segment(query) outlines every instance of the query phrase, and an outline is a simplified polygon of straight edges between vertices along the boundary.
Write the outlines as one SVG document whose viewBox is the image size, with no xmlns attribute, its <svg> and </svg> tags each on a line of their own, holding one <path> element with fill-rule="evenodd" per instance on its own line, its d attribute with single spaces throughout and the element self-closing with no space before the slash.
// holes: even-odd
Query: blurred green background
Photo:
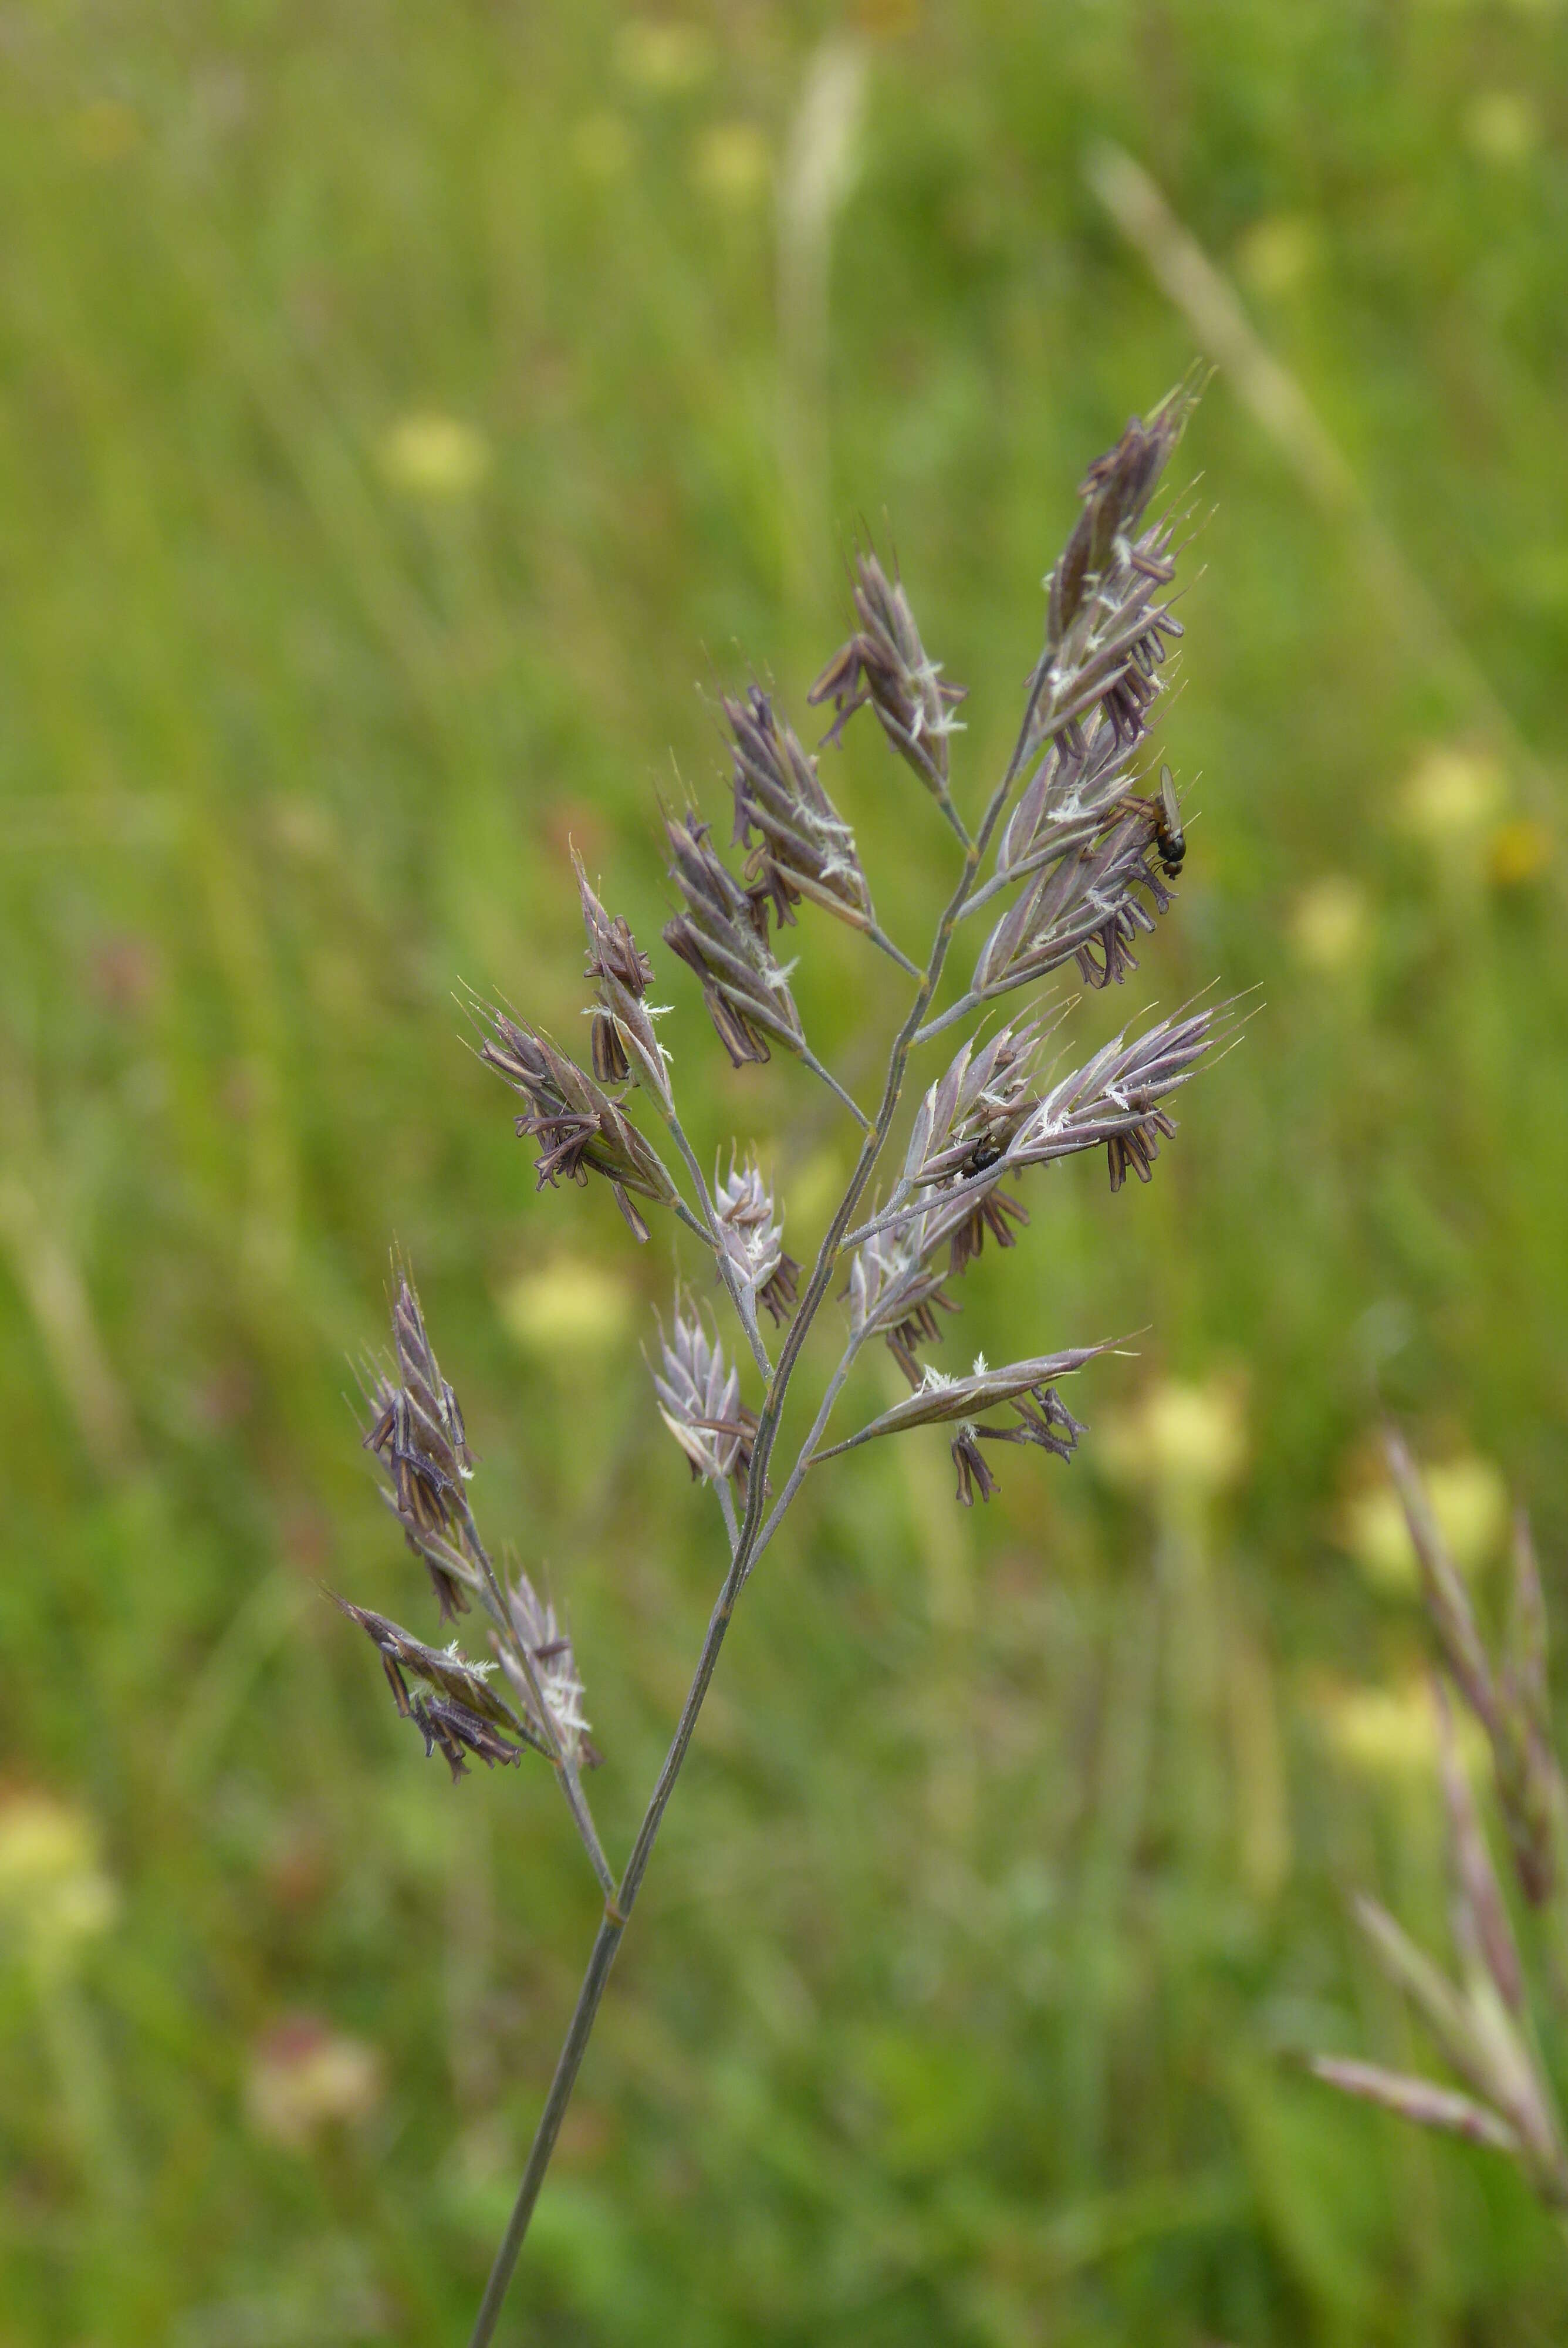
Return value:
<svg viewBox="0 0 1568 2348">
<path fill-rule="evenodd" d="M 1529 1498 L 1561 1622 L 1567 1507 L 1564 933 L 1560 794 L 1568 654 L 1568 27 L 1557 5 L 873 4 L 854 18 L 758 4 L 642 17 L 598 7 L 65 1 L 0 14 L 0 2343 L 301 2348 L 463 2339 L 569 2006 L 598 1904 L 542 1769 L 453 1787 L 395 1715 L 324 1582 L 430 1634 L 434 1613 L 380 1506 L 345 1395 L 383 1328 L 395 1239 L 483 1461 L 475 1498 L 569 1610 L 605 1765 L 592 1789 L 612 1853 L 624 1851 L 677 1708 L 722 1568 L 711 1502 L 655 1416 L 639 1348 L 668 1300 L 667 1225 L 639 1251 L 601 1186 L 536 1199 L 509 1103 L 464 1048 L 464 981 L 524 1006 L 569 1043 L 583 1000 L 569 836 L 650 944 L 664 917 L 655 803 L 692 787 L 723 818 L 718 687 L 756 666 L 801 724 L 803 691 L 843 636 L 845 557 L 863 524 L 897 551 L 929 646 L 970 691 L 960 793 L 973 805 L 1005 752 L 1085 462 L 1217 340 L 1224 367 L 1174 462 L 1204 510 L 1164 742 L 1194 810 L 1180 902 L 1123 998 L 1080 1011 L 1088 1046 L 1112 1021 L 1216 982 L 1258 991 L 1242 1045 L 1187 1095 L 1150 1190 L 1111 1197 L 1098 1159 L 1036 1179 L 1014 1253 L 987 1251 L 947 1358 L 996 1357 L 1143 1328 L 1137 1355 L 1095 1368 L 1071 1393 L 1092 1431 L 1072 1469 L 1004 1457 L 987 1512 L 953 1505 L 940 1436 L 857 1457 L 811 1487 L 743 1607 L 610 1994 L 502 2337 L 640 2343 L 976 2343 L 976 2347 L 1557 2342 L 1568 2328 L 1568 2263 L 1512 2173 L 1484 2154 L 1434 2145 L 1307 2080 L 1306 2048 L 1430 2061 L 1346 1921 L 1345 1893 L 1375 1889 L 1436 1947 L 1444 1891 L 1409 1565 L 1368 1447 L 1377 1390 L 1405 1413 L 1489 1591 L 1512 1488 Z M 683 973 L 661 961 L 668 1037 L 700 1148 L 755 1134 L 807 1254 L 851 1159 L 842 1114 L 791 1066 L 730 1074 Z M 856 826 L 886 924 L 914 947 L 948 887 L 950 842 L 913 778 L 853 727 L 829 779 Z M 869 1091 L 901 983 L 807 908 L 796 992 L 817 1049 Z M 1163 189 L 1218 276 L 1098 194 L 1113 141 Z"/>
</svg>

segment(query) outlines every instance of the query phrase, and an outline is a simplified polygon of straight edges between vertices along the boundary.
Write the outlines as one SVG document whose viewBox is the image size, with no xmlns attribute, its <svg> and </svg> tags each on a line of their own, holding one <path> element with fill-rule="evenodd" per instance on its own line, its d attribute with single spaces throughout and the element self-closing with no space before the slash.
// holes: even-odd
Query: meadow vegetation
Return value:
<svg viewBox="0 0 1568 2348">
<path fill-rule="evenodd" d="M 674 1272 L 668 1230 L 636 1248 L 602 1185 L 542 1197 L 455 997 L 466 985 L 581 1035 L 581 922 L 570 847 L 645 942 L 671 913 L 655 798 L 727 800 L 716 703 L 756 669 L 808 743 L 804 690 L 847 629 L 847 559 L 863 527 L 901 568 L 932 655 L 969 689 L 968 771 L 1000 771 L 1083 464 L 1203 355 L 1223 361 L 1176 460 L 1203 481 L 1171 746 L 1187 819 L 1180 913 L 1076 1020 L 1081 1048 L 1221 979 L 1258 1004 L 1240 1045 L 1187 1091 L 1153 1184 L 1109 1194 L 1098 1159 L 1040 1170 L 1029 1246 L 974 1265 L 960 1344 L 999 1361 L 1090 1334 L 1148 1332 L 1071 1389 L 1086 1433 L 1070 1470 L 1004 1456 L 995 1500 L 961 1511 L 940 1430 L 866 1448 L 808 1486 L 746 1592 L 563 2137 L 502 2337 L 589 2344 L 1530 2348 L 1568 2326 L 1563 2240 L 1505 2161 L 1332 2096 L 1307 2054 L 1439 2066 L 1354 1929 L 1353 1889 L 1441 1944 L 1444 1846 L 1416 1566 L 1373 1435 L 1379 1399 L 1399 1416 L 1484 1621 L 1501 1608 L 1510 1491 L 1529 1500 L 1553 1618 L 1568 1622 L 1563 672 L 1567 654 L 1568 27 L 1553 4 L 1263 10 L 1239 1 L 797 11 L 175 6 L 151 16 L 63 1 L 0 18 L 0 1358 L 7 1541 L 0 1831 L 0 2344 L 99 2348 L 460 2340 L 507 2208 L 600 1904 L 545 1767 L 449 1776 L 420 1753 L 323 1584 L 435 1634 L 356 1437 L 352 1362 L 384 1326 L 390 1236 L 407 1255 L 484 1475 L 484 1519 L 568 1618 L 602 1766 L 592 1788 L 606 1847 L 624 1851 L 668 1740 L 716 1586 L 711 1511 L 658 1420 L 641 1356 Z M 805 1261 L 853 1161 L 849 1120 L 786 1066 L 726 1067 L 692 987 L 662 1024 L 699 1158 L 752 1135 Z M 952 842 L 863 717 L 833 777 L 892 936 L 929 933 Z M 792 983 L 813 1046 L 855 1092 L 907 987 L 823 922 Z M 1197 276 L 1117 159 L 1134 157 L 1216 273 Z"/>
</svg>

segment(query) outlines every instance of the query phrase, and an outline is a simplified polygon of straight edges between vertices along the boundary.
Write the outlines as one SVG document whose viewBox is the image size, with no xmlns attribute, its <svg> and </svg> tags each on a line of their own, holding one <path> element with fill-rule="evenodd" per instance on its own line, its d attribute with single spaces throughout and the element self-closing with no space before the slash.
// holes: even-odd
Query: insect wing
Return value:
<svg viewBox="0 0 1568 2348">
<path fill-rule="evenodd" d="M 1161 767 L 1159 808 L 1155 844 L 1167 878 L 1173 878 L 1179 871 L 1185 856 L 1185 841 L 1171 769 L 1167 765 Z"/>
</svg>

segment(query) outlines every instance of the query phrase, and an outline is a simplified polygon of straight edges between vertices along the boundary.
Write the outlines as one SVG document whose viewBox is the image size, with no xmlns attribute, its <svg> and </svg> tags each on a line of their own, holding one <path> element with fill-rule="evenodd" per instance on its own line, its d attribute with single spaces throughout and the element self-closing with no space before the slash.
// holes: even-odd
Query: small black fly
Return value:
<svg viewBox="0 0 1568 2348">
<path fill-rule="evenodd" d="M 1161 768 L 1159 798 L 1156 805 L 1154 843 L 1163 871 L 1168 879 L 1174 879 L 1180 872 L 1186 851 L 1186 844 L 1170 766 L 1164 765 Z"/>
<path fill-rule="evenodd" d="M 976 1140 L 967 1158 L 961 1169 L 962 1179 L 967 1179 L 979 1176 L 1001 1161 L 1007 1151 L 990 1135 L 984 1135 Z"/>
</svg>

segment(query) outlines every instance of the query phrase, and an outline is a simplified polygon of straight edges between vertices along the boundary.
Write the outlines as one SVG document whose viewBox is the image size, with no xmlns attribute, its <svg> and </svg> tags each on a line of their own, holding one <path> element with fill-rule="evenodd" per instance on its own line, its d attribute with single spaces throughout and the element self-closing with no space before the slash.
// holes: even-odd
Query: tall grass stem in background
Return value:
<svg viewBox="0 0 1568 2348">
<path fill-rule="evenodd" d="M 482 1057 L 520 1097 L 518 1133 L 536 1142 L 538 1187 L 603 1180 L 637 1241 L 649 1237 L 645 1209 L 667 1209 L 701 1243 L 764 1386 L 755 1410 L 743 1400 L 741 1367 L 694 1292 L 679 1286 L 653 1376 L 660 1413 L 695 1477 L 716 1492 L 729 1560 L 668 1752 L 619 1878 L 604 1857 L 582 1780 L 595 1762 L 571 1640 L 525 1575 L 498 1576 L 469 1505 L 473 1464 L 458 1403 L 438 1367 L 412 1281 L 398 1270 L 391 1360 L 368 1368 L 369 1447 L 386 1470 L 386 1501 L 427 1571 L 443 1621 L 481 1609 L 492 1654 L 472 1661 L 340 1599 L 378 1650 L 396 1705 L 459 1777 L 471 1759 L 510 1766 L 529 1747 L 549 1763 L 605 1897 L 602 1916 L 520 2186 L 471 2337 L 490 2341 L 612 1968 L 691 1744 L 738 1598 L 809 1473 L 829 1457 L 933 1425 L 947 1429 L 961 1504 L 991 1497 L 995 1446 L 1035 1447 L 1069 1460 L 1083 1430 L 1057 1389 L 1110 1343 L 1073 1344 L 952 1375 L 922 1359 L 958 1305 L 950 1291 L 987 1244 L 1012 1248 L 1030 1217 L 1009 1185 L 1056 1159 L 1103 1147 L 1113 1191 L 1133 1172 L 1144 1182 L 1173 1123 L 1166 1106 L 1214 1042 L 1225 1014 L 1200 1008 L 1117 1036 L 1064 1076 L 1040 1070 L 1048 1029 L 1038 1002 L 988 1035 L 984 1009 L 1072 965 L 1092 989 L 1124 981 L 1138 941 L 1169 908 L 1186 849 L 1169 770 L 1148 790 L 1147 743 L 1181 628 L 1169 608 L 1181 517 L 1150 506 L 1197 391 L 1176 389 L 1087 470 L 1077 522 L 1048 580 L 1048 623 L 1010 757 L 972 825 L 954 795 L 951 761 L 962 695 L 927 652 L 903 586 L 866 548 L 855 563 L 856 630 L 807 695 L 835 711 L 827 743 L 866 705 L 957 839 L 959 869 L 922 964 L 883 932 L 854 836 L 797 736 L 758 685 L 722 705 L 732 740 L 735 870 L 694 808 L 665 819 L 678 911 L 663 942 L 699 980 L 715 1031 L 736 1068 L 786 1052 L 828 1086 L 862 1129 L 856 1162 L 804 1282 L 762 1169 L 737 1150 L 710 1184 L 683 1130 L 650 994 L 654 966 L 577 863 L 592 997 L 590 1066 L 582 1066 L 520 1014 L 477 1004 Z M 875 1114 L 860 1108 L 811 1051 L 778 947 L 806 902 L 853 929 L 917 983 L 886 1059 Z M 770 1475 L 807 1337 L 841 1278 L 848 1333 L 776 1490 Z M 860 1354 L 881 1339 L 908 1382 L 909 1395 L 835 1443 L 828 1424 Z M 886 1197 L 862 1210 L 899 1113 L 912 1056 L 954 1025 L 966 1038 L 918 1101 Z M 980 913 L 970 974 L 945 1010 L 937 1002 L 961 932 Z M 636 1100 L 670 1138 L 676 1171 L 630 1113 Z"/>
<path fill-rule="evenodd" d="M 786 561 L 794 598 L 802 611 L 814 608 L 818 551 L 825 542 L 820 502 L 831 472 L 827 442 L 830 272 L 835 219 L 851 191 L 857 169 L 857 139 L 866 100 L 869 59 L 865 41 L 831 36 L 815 49 L 781 162 L 777 201 L 777 294 L 779 354 L 779 457 L 785 507 Z"/>
<path fill-rule="evenodd" d="M 1568 2234 L 1568 2139 L 1543 2047 L 1540 2019 L 1568 2003 L 1568 1789 L 1553 1743 L 1547 1673 L 1549 1629 L 1529 1522 L 1522 1510 L 1513 1520 L 1512 1593 L 1500 1653 L 1489 1654 L 1471 1597 L 1404 1441 L 1390 1428 L 1384 1447 L 1417 1558 L 1430 1624 L 1448 1684 L 1485 1742 L 1496 1805 L 1525 1913 L 1545 1927 L 1522 1945 L 1541 1958 L 1533 1983 L 1492 1859 L 1455 1732 L 1452 1702 L 1442 1680 L 1434 1680 L 1439 1767 L 1448 1833 L 1451 1929 L 1460 1977 L 1450 1981 L 1379 1903 L 1363 1895 L 1354 1903 L 1357 1919 L 1379 1965 L 1417 2012 L 1466 2092 L 1353 2058 L 1319 2055 L 1311 2067 L 1327 2083 L 1420 2125 L 1502 2152 L 1513 2160 L 1538 2198 Z"/>
<path fill-rule="evenodd" d="M 1348 458 L 1295 375 L 1267 348 L 1255 330 L 1235 289 L 1173 211 L 1161 189 L 1141 164 L 1112 142 L 1100 141 L 1090 151 L 1085 168 L 1089 186 L 1191 330 L 1198 347 L 1223 374 L 1240 402 L 1278 449 L 1316 505 L 1353 526 L 1368 574 L 1412 653 L 1491 738 L 1504 744 L 1538 813 L 1549 813 L 1555 804 L 1555 783 L 1439 598 L 1375 509 Z"/>
</svg>

